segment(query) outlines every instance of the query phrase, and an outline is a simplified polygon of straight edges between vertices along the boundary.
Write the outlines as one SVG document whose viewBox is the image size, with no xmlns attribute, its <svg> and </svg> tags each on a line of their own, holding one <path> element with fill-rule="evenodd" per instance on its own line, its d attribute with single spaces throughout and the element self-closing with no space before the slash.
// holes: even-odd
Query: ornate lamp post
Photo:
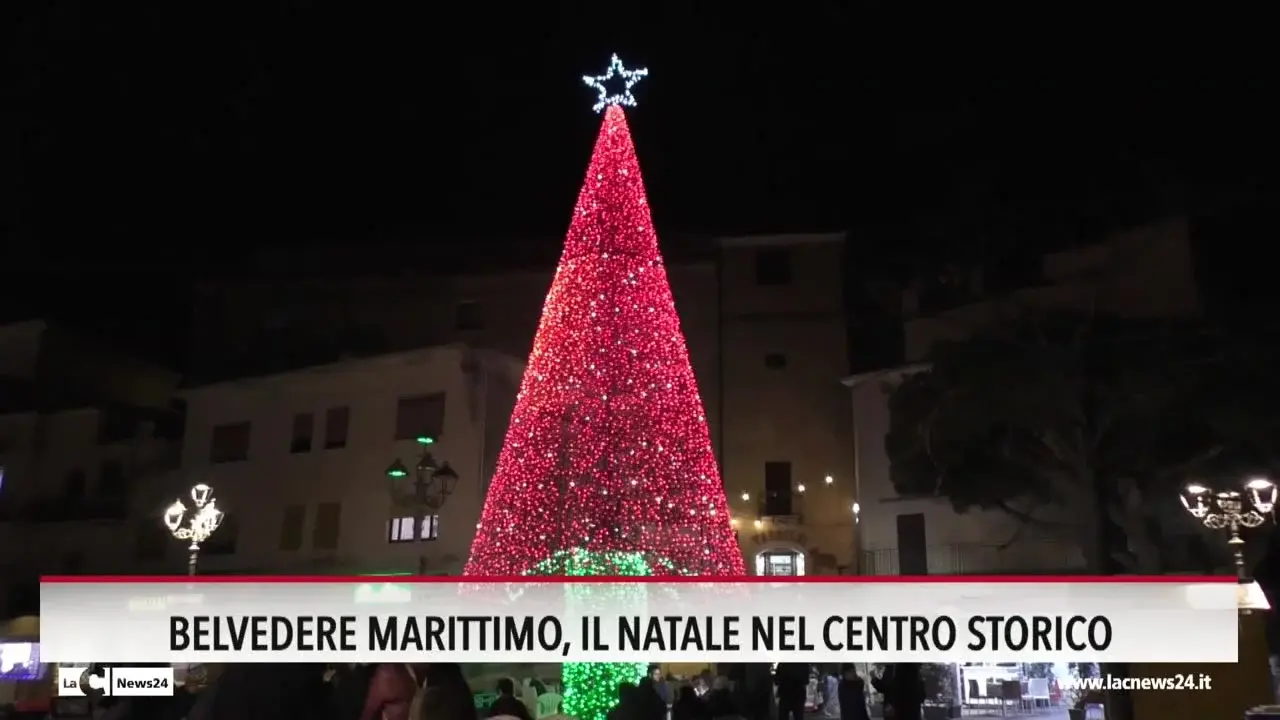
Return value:
<svg viewBox="0 0 1280 720">
<path fill-rule="evenodd" d="M 1181 495 L 1182 504 L 1190 514 L 1210 529 L 1226 531 L 1238 578 L 1241 584 L 1242 610 L 1267 609 L 1265 598 L 1258 600 L 1261 592 L 1249 577 L 1246 569 L 1243 550 L 1245 542 L 1240 534 L 1242 529 L 1259 527 L 1271 518 L 1277 499 L 1277 485 L 1268 479 L 1259 477 L 1246 480 L 1242 492 L 1234 490 L 1215 491 L 1202 484 L 1194 483 L 1187 485 Z"/>
<path fill-rule="evenodd" d="M 439 463 L 429 451 L 434 442 L 434 438 L 425 435 L 415 438 L 423 450 L 410 469 L 397 457 L 385 471 L 393 504 L 410 512 L 414 518 L 415 532 L 421 532 L 422 522 L 427 516 L 436 514 L 456 488 L 459 477 L 447 461 Z M 419 559 L 418 574 L 425 574 L 427 564 L 425 556 Z"/>
<path fill-rule="evenodd" d="M 196 574 L 200 545 L 207 540 L 220 525 L 224 517 L 224 513 L 217 509 L 211 486 L 201 483 L 191 488 L 190 495 L 195 510 L 190 509 L 178 498 L 164 513 L 164 521 L 173 536 L 178 540 L 189 541 L 188 574 L 192 576 Z"/>
</svg>

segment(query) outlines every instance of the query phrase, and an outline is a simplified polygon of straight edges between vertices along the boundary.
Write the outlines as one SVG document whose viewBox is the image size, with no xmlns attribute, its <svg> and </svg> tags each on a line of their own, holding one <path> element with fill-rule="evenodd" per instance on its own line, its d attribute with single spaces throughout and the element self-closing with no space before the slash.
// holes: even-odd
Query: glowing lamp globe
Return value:
<svg viewBox="0 0 1280 720">
<path fill-rule="evenodd" d="M 210 499 L 212 495 L 212 488 L 206 484 L 201 483 L 192 487 L 190 493 L 191 498 L 197 508 L 203 507 Z"/>
<path fill-rule="evenodd" d="M 429 476 L 437 472 L 438 466 L 433 456 L 429 453 L 425 453 L 419 460 L 416 466 L 416 470 L 421 474 Z"/>
<path fill-rule="evenodd" d="M 451 490 L 459 477 L 455 470 L 445 461 L 433 474 L 433 478 L 441 483 L 446 490 Z"/>
<path fill-rule="evenodd" d="M 176 532 L 181 525 L 184 516 L 186 512 L 186 508 L 180 501 L 175 501 L 172 505 L 167 508 L 163 515 L 163 520 L 165 524 L 171 532 Z"/>
<path fill-rule="evenodd" d="M 199 525 L 201 534 L 206 538 L 219 528 L 226 515 L 216 507 L 216 502 L 209 502 L 197 515 Z"/>
<path fill-rule="evenodd" d="M 1209 501 L 1211 493 L 1207 487 L 1196 483 L 1186 485 L 1180 496 L 1181 501 L 1187 511 L 1194 517 L 1198 519 L 1204 518 L 1210 510 Z"/>
<path fill-rule="evenodd" d="M 1245 486 L 1249 494 L 1254 509 L 1261 513 L 1269 513 L 1274 509 L 1277 499 L 1277 487 L 1275 483 L 1265 478 L 1258 477 L 1248 480 Z"/>
</svg>

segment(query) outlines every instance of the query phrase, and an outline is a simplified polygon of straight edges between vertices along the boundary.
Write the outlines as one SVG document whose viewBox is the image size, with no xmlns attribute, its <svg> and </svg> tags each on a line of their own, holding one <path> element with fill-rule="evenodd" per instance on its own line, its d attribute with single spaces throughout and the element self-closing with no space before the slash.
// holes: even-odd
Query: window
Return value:
<svg viewBox="0 0 1280 720">
<path fill-rule="evenodd" d="M 791 284 L 792 277 L 789 253 L 783 249 L 770 248 L 756 250 L 755 261 L 756 281 L 758 285 L 778 286 Z"/>
<path fill-rule="evenodd" d="M 77 574 L 83 569 L 84 563 L 84 553 L 77 551 L 71 551 L 62 554 L 61 566 L 63 574 Z"/>
<path fill-rule="evenodd" d="M 897 529 L 898 561 L 898 575 L 925 575 L 929 573 L 925 526 L 925 517 L 923 513 L 899 514 L 896 519 Z"/>
<path fill-rule="evenodd" d="M 780 353 L 770 353 L 765 356 L 765 366 L 770 369 L 782 369 L 786 367 L 787 363 L 787 359 L 785 355 Z"/>
<path fill-rule="evenodd" d="M 208 555 L 231 555 L 236 553 L 238 536 L 238 520 L 233 516 L 227 515 L 215 532 L 201 546 L 200 552 L 201 556 Z"/>
<path fill-rule="evenodd" d="M 420 523 L 420 530 L 419 539 L 425 541 L 438 539 L 439 519 L 438 515 L 430 515 L 423 518 Z"/>
<path fill-rule="evenodd" d="M 388 524 L 388 541 L 392 543 L 399 543 L 419 541 L 431 541 L 438 538 L 439 524 L 439 515 L 430 515 L 421 518 L 413 517 L 401 517 L 391 519 Z"/>
<path fill-rule="evenodd" d="M 123 464 L 118 460 L 108 460 L 101 463 L 98 484 L 98 494 L 105 498 L 124 498 L 128 495 L 126 478 Z"/>
<path fill-rule="evenodd" d="M 246 422 L 214 426 L 212 434 L 210 456 L 211 463 L 222 463 L 243 461 L 247 459 L 250 437 L 251 424 Z"/>
<path fill-rule="evenodd" d="M 457 304 L 455 312 L 455 329 L 461 331 L 473 331 L 483 329 L 483 323 L 482 306 L 477 302 L 471 301 L 467 301 Z"/>
<path fill-rule="evenodd" d="M 350 412 L 348 407 L 341 407 L 329 408 L 326 412 L 324 449 L 336 449 L 345 448 L 347 441 Z"/>
<path fill-rule="evenodd" d="M 99 410 L 98 417 L 98 444 L 113 444 L 128 441 L 137 435 L 139 423 L 137 417 L 126 408 L 114 407 L 107 407 Z"/>
<path fill-rule="evenodd" d="M 330 550 L 337 549 L 340 532 L 341 503 L 335 502 L 318 503 L 315 526 L 313 530 L 312 544 L 315 549 Z"/>
<path fill-rule="evenodd" d="M 438 439 L 442 436 L 446 396 L 444 392 L 435 394 L 404 397 L 400 398 L 397 406 L 395 440 L 412 440 L 423 436 Z"/>
<path fill-rule="evenodd" d="M 83 500 L 85 496 L 87 488 L 86 473 L 80 469 L 71 469 L 66 475 L 64 479 L 63 490 L 63 497 L 65 501 L 77 502 Z"/>
<path fill-rule="evenodd" d="M 765 501 L 764 516 L 783 516 L 792 514 L 792 470 L 790 462 L 780 461 L 765 462 Z"/>
<path fill-rule="evenodd" d="M 415 531 L 417 523 L 417 519 L 413 517 L 403 517 L 399 518 L 392 518 L 388 523 L 388 542 L 395 543 L 412 542 L 416 540 L 416 536 Z"/>
<path fill-rule="evenodd" d="M 310 413 L 299 413 L 294 416 L 291 437 L 290 452 L 296 454 L 310 452 L 312 445 L 314 425 L 314 415 Z"/>
<path fill-rule="evenodd" d="M 279 545 L 279 549 L 283 551 L 296 551 L 301 549 L 305 524 L 306 506 L 299 504 L 285 506 L 283 513 Z"/>
<path fill-rule="evenodd" d="M 173 541 L 167 530 L 152 517 L 139 522 L 135 531 L 135 558 L 140 561 L 158 561 L 165 559 L 167 547 Z"/>
</svg>

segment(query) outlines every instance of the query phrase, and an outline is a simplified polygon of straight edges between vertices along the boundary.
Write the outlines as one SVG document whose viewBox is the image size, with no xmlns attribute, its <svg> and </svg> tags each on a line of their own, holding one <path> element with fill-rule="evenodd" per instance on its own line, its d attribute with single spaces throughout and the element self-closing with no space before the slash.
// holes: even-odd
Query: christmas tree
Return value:
<svg viewBox="0 0 1280 720">
<path fill-rule="evenodd" d="M 465 572 L 467 576 L 572 575 L 672 575 L 742 576 L 745 568 L 733 530 L 705 417 L 648 206 L 642 177 L 622 105 L 633 105 L 630 88 L 645 72 L 625 70 L 615 56 L 606 76 L 584 79 L 601 93 L 596 109 L 606 111 L 543 313 Z M 600 717 L 614 701 L 619 680 L 636 680 L 644 665 L 565 666 L 565 711 L 584 720 Z M 604 83 L 619 77 L 626 81 L 626 92 L 609 96 Z"/>
</svg>

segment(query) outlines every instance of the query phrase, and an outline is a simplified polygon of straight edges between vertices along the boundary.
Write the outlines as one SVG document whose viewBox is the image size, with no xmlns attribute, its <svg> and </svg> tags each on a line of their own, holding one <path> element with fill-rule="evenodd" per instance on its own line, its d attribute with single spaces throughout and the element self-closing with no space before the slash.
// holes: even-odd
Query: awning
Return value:
<svg viewBox="0 0 1280 720">
<path fill-rule="evenodd" d="M 11 619 L 0 624 L 0 641 L 15 642 L 38 642 L 40 635 L 40 624 L 39 617 L 35 615 L 29 615 Z"/>
</svg>

